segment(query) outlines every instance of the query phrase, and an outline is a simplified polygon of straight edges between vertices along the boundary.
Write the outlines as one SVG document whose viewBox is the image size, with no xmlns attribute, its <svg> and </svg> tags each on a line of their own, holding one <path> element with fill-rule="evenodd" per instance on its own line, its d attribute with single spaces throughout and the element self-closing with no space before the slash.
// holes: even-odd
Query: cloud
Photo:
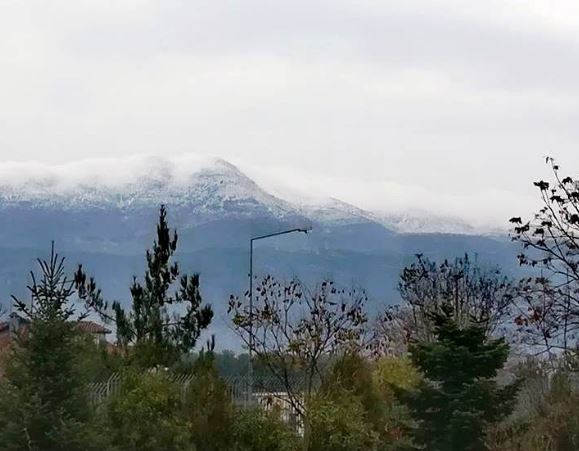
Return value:
<svg viewBox="0 0 579 451">
<path fill-rule="evenodd" d="M 407 213 L 457 218 L 479 228 L 506 228 L 508 218 L 516 214 L 529 215 L 538 208 L 538 197 L 521 194 L 498 188 L 470 193 L 457 192 L 451 193 L 429 190 L 418 184 L 404 183 L 388 180 L 361 180 L 287 167 L 258 165 L 237 159 L 235 165 L 267 192 L 290 202 L 306 205 L 323 205 L 333 197 L 380 215 L 395 215 Z M 55 193 L 60 195 L 75 192 L 80 185 L 122 191 L 139 183 L 143 178 L 160 180 L 177 188 L 186 185 L 194 174 L 224 164 L 220 158 L 209 155 L 189 153 L 170 157 L 142 154 L 115 158 L 89 159 L 60 164 L 48 164 L 40 162 L 0 162 L 1 189 L 21 191 L 32 196 L 44 196 Z"/>
<path fill-rule="evenodd" d="M 113 158 L 137 154 L 174 155 L 206 152 L 271 172 L 278 168 L 312 192 L 321 191 L 370 208 L 416 208 L 448 212 L 481 222 L 498 220 L 533 199 L 531 182 L 545 173 L 541 158 L 547 153 L 559 158 L 564 168 L 578 169 L 579 113 L 579 8 L 575 2 L 496 0 L 481 2 L 458 0 L 397 0 L 380 3 L 372 0 L 114 0 L 31 0 L 26 2 L 8 1 L 0 3 L 0 159 L 64 164 L 89 158 Z"/>
<path fill-rule="evenodd" d="M 119 189 L 138 182 L 145 177 L 149 179 L 158 179 L 176 185 L 186 184 L 191 176 L 205 169 L 213 167 L 221 162 L 219 158 L 208 155 L 188 154 L 167 158 L 156 155 L 141 155 L 135 155 L 118 157 L 86 159 L 59 164 L 49 164 L 41 162 L 0 162 L 0 178 L 2 185 L 24 191 L 29 190 L 31 186 L 41 186 L 49 190 L 53 190 L 62 192 L 75 189 L 80 185 L 84 185 L 114 189 Z"/>
<path fill-rule="evenodd" d="M 332 197 L 336 198 L 380 215 L 394 215 L 408 213 L 460 219 L 480 229 L 508 229 L 508 219 L 515 215 L 530 216 L 539 208 L 540 199 L 532 194 L 506 190 L 499 187 L 484 190 L 445 192 L 441 190 L 433 190 L 409 181 L 405 183 L 388 180 L 355 180 L 345 177 L 333 176 L 290 168 L 254 166 L 238 161 L 239 167 L 258 182 L 265 190 L 283 199 L 304 204 L 320 204 Z"/>
</svg>

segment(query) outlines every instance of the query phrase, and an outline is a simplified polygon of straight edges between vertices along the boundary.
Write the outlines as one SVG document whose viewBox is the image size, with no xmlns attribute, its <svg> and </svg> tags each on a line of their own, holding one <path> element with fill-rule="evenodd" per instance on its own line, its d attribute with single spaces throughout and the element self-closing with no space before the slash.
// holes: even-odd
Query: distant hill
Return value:
<svg viewBox="0 0 579 451">
<path fill-rule="evenodd" d="M 185 272 L 200 272 L 204 297 L 215 305 L 217 316 L 214 329 L 223 347 L 238 347 L 233 337 L 226 333 L 224 306 L 230 293 L 244 293 L 247 287 L 249 237 L 292 227 L 312 226 L 309 235 L 293 234 L 259 243 L 255 255 L 255 274 L 273 273 L 283 277 L 299 277 L 310 284 L 323 277 L 330 277 L 344 285 L 361 285 L 369 291 L 371 302 L 368 308 L 373 311 L 398 299 L 396 288 L 399 271 L 419 252 L 434 258 L 455 257 L 467 251 L 477 255 L 482 262 L 501 265 L 509 274 L 518 272 L 514 246 L 504 237 L 481 234 L 461 221 L 437 217 L 404 215 L 378 215 L 334 199 L 311 203 L 293 203 L 269 194 L 232 164 L 218 159 L 196 162 L 189 167 L 176 167 L 164 159 L 147 159 L 134 163 L 139 167 L 132 178 L 106 182 L 90 177 L 64 181 L 56 174 L 35 174 L 0 184 L 0 299 L 7 304 L 10 294 L 24 295 L 28 274 L 36 257 L 48 255 L 51 239 L 72 267 L 81 262 L 90 273 L 95 275 L 106 296 L 123 301 L 129 298 L 128 288 L 133 275 L 142 275 L 144 267 L 144 253 L 153 240 L 159 205 L 163 203 L 168 207 L 170 222 L 179 231 L 179 258 Z"/>
</svg>

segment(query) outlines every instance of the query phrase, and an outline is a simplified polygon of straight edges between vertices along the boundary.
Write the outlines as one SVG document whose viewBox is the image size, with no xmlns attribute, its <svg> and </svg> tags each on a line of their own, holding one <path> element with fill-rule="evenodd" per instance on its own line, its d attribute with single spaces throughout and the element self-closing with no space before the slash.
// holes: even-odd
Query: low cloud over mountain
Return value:
<svg viewBox="0 0 579 451">
<path fill-rule="evenodd" d="M 231 293 L 243 293 L 247 287 L 248 253 L 249 239 L 253 236 L 294 227 L 312 226 L 312 231 L 306 235 L 294 234 L 261 242 L 255 253 L 256 274 L 273 273 L 285 278 L 298 277 L 310 284 L 329 276 L 342 285 L 366 287 L 370 295 L 370 309 L 378 309 L 399 299 L 396 289 L 399 272 L 419 252 L 437 258 L 458 256 L 469 250 L 484 262 L 501 264 L 508 272 L 517 272 L 515 251 L 504 235 L 485 236 L 464 221 L 420 213 L 382 214 L 362 209 L 337 199 L 318 196 L 281 198 L 270 193 L 234 165 L 221 159 L 189 157 L 173 159 L 147 157 L 118 160 L 100 160 L 52 167 L 17 164 L 1 166 L 0 205 L 0 301 L 7 304 L 10 294 L 26 295 L 26 277 L 36 257 L 46 255 L 53 239 L 60 252 L 67 257 L 71 271 L 78 262 L 95 276 L 107 297 L 124 301 L 129 299 L 128 288 L 133 276 L 143 274 L 144 252 L 152 243 L 159 205 L 167 204 L 171 226 L 179 231 L 179 259 L 185 272 L 200 272 L 204 296 L 215 305 L 218 314 L 214 328 L 224 334 L 227 329 L 224 314 L 225 301 Z"/>
</svg>

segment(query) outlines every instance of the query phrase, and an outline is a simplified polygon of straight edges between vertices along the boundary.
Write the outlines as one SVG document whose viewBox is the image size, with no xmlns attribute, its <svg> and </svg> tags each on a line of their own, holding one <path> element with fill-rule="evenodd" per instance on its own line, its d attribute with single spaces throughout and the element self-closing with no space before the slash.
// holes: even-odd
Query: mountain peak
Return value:
<svg viewBox="0 0 579 451">
<path fill-rule="evenodd" d="M 112 208 L 128 209 L 157 207 L 161 203 L 187 211 L 187 217 L 195 223 L 206 222 L 226 216 L 249 217 L 268 217 L 278 220 L 290 217 L 302 218 L 325 225 L 342 225 L 364 223 L 374 223 L 398 232 L 421 233 L 439 232 L 474 234 L 478 232 L 460 219 L 439 217 L 425 213 L 400 213 L 378 214 L 367 211 L 332 197 L 323 199 L 313 196 L 306 198 L 282 198 L 263 188 L 232 163 L 221 158 L 188 154 L 177 157 L 170 157 L 151 155 L 112 159 L 97 159 L 57 165 L 44 165 L 37 163 L 0 163 L 0 208 L 24 203 L 33 208 L 55 208 L 67 210 L 95 208 L 103 209 Z"/>
</svg>

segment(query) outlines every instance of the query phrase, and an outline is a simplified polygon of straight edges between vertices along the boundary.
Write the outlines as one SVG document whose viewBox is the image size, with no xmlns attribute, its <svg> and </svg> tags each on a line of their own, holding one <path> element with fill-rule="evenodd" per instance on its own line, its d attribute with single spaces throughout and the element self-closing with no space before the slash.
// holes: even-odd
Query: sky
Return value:
<svg viewBox="0 0 579 451">
<path fill-rule="evenodd" d="M 23 168 L 8 161 L 63 167 L 74 161 L 102 158 L 122 163 L 131 155 L 160 155 L 172 159 L 184 154 L 215 155 L 237 164 L 268 187 L 292 187 L 325 195 L 332 195 L 374 211 L 413 209 L 460 217 L 479 224 L 503 224 L 511 216 L 531 212 L 536 204 L 532 181 L 549 175 L 543 157 L 552 155 L 569 174 L 579 172 L 579 2 L 563 0 L 225 0 L 0 0 L 0 160 L 5 168 Z"/>
</svg>

